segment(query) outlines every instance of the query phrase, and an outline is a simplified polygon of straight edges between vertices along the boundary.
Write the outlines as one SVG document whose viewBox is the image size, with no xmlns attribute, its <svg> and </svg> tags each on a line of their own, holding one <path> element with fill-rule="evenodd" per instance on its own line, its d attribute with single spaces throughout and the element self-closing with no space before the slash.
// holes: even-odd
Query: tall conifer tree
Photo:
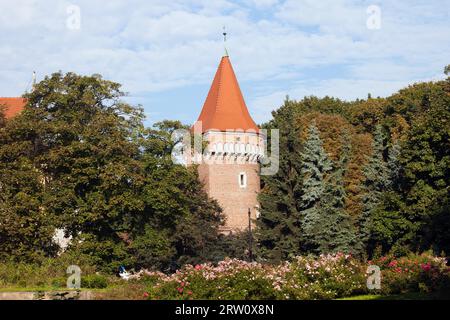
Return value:
<svg viewBox="0 0 450 320">
<path fill-rule="evenodd" d="M 322 224 L 321 199 L 325 190 L 324 175 L 332 169 L 332 163 L 329 159 L 322 145 L 318 130 L 314 122 L 310 126 L 308 132 L 308 137 L 301 154 L 302 162 L 302 167 L 301 172 L 303 179 L 301 202 L 302 206 L 302 213 L 304 217 L 302 228 L 305 238 L 307 239 L 305 249 L 308 250 L 318 250 L 321 242 L 320 235 L 322 231 Z"/>
<path fill-rule="evenodd" d="M 365 193 L 363 197 L 363 210 L 358 222 L 359 230 L 359 239 L 361 246 L 366 247 L 369 241 L 372 231 L 373 215 L 382 198 L 382 194 L 391 183 L 389 170 L 384 159 L 385 148 L 384 143 L 385 136 L 380 125 L 377 125 L 375 129 L 372 145 L 372 154 L 369 158 L 368 162 L 363 171 L 365 178 L 363 186 Z"/>
<path fill-rule="evenodd" d="M 319 244 L 318 251 L 322 253 L 340 252 L 353 253 L 357 251 L 357 239 L 352 219 L 345 209 L 345 200 L 346 194 L 344 186 L 344 176 L 347 168 L 350 151 L 350 145 L 347 140 L 344 144 L 343 151 L 334 171 L 330 175 L 326 182 L 326 188 L 323 196 L 321 200 L 322 203 L 320 213 L 321 215 L 320 224 L 322 228 L 321 232 L 316 236 Z"/>
<path fill-rule="evenodd" d="M 388 182 L 390 186 L 392 186 L 396 184 L 399 177 L 400 171 L 400 166 L 399 159 L 401 151 L 401 149 L 400 145 L 398 141 L 395 141 L 392 145 L 388 152 L 387 171 L 388 169 L 389 178 Z"/>
<path fill-rule="evenodd" d="M 300 132 L 296 119 L 294 106 L 292 102 L 287 98 L 281 108 L 273 113 L 273 120 L 264 127 L 268 129 L 273 128 L 279 129 L 280 133 L 279 150 L 279 170 L 275 175 L 261 176 L 262 186 L 262 190 L 258 197 L 261 208 L 261 214 L 258 220 L 257 239 L 260 246 L 263 257 L 270 260 L 277 261 L 299 253 L 300 247 L 302 240 L 300 236 L 300 215 L 301 205 L 300 201 L 301 191 L 301 181 L 300 173 L 301 169 L 300 146 L 299 138 Z"/>
</svg>

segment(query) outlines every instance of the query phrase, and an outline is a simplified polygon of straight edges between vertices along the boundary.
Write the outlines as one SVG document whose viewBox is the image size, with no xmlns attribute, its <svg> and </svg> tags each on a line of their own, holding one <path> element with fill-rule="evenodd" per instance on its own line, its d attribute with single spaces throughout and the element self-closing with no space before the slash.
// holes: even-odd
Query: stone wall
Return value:
<svg viewBox="0 0 450 320">
<path fill-rule="evenodd" d="M 0 292 L 0 300 L 93 300 L 93 295 L 91 291 L 68 290 L 66 291 L 54 291 L 16 292 Z"/>
</svg>

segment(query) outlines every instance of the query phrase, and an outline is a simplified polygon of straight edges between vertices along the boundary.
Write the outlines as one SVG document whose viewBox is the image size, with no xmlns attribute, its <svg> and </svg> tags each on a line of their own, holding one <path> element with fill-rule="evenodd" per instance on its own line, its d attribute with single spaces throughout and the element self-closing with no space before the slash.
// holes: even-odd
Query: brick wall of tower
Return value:
<svg viewBox="0 0 450 320">
<path fill-rule="evenodd" d="M 223 209 L 226 219 L 226 223 L 222 231 L 230 231 L 243 230 L 248 228 L 248 209 L 251 208 L 251 218 L 256 220 L 256 206 L 258 205 L 257 196 L 260 190 L 260 179 L 258 174 L 259 164 L 253 163 L 215 164 L 217 163 L 207 164 L 202 163 L 198 168 L 200 180 L 204 183 L 205 188 L 209 196 L 217 200 Z M 246 177 L 246 187 L 240 187 L 240 173 L 245 173 Z"/>
<path fill-rule="evenodd" d="M 226 219 L 225 226 L 221 228 L 225 232 L 230 231 L 243 230 L 248 228 L 248 208 L 251 212 L 251 219 L 255 222 L 259 208 L 257 197 L 260 189 L 259 165 L 258 160 L 264 153 L 264 147 L 265 141 L 262 135 L 250 132 L 230 132 L 210 131 L 203 135 L 203 139 L 209 143 L 205 154 L 198 166 L 199 178 L 203 183 L 206 191 L 210 197 L 216 199 L 222 208 Z M 240 174 L 245 172 L 246 180 L 246 184 L 243 188 L 240 183 Z"/>
</svg>

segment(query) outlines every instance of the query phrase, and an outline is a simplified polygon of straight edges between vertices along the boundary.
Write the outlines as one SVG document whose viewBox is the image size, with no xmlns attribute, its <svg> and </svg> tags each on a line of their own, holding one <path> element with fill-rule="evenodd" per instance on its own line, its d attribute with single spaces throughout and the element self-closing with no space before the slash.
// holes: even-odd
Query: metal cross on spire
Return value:
<svg viewBox="0 0 450 320">
<path fill-rule="evenodd" d="M 224 48 L 225 52 L 224 56 L 228 56 L 228 52 L 226 46 L 226 38 L 227 34 L 225 26 L 223 26 L 223 30 L 224 44 Z"/>
</svg>

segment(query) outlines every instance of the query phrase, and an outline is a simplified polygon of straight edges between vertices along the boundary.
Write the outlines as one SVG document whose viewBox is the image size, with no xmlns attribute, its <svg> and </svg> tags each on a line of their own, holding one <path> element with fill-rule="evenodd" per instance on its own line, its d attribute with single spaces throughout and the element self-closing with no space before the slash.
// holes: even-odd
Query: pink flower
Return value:
<svg viewBox="0 0 450 320">
<path fill-rule="evenodd" d="M 149 297 L 149 296 L 148 292 L 144 292 L 143 297 L 145 298 Z"/>
<path fill-rule="evenodd" d="M 198 264 L 195 266 L 195 270 L 201 270 L 202 268 L 202 266 Z"/>
<path fill-rule="evenodd" d="M 180 294 L 183 293 L 183 288 L 182 287 L 178 287 L 177 290 Z"/>
<path fill-rule="evenodd" d="M 396 267 L 397 266 L 397 262 L 398 261 L 394 260 L 392 261 L 387 265 L 390 267 Z"/>
<path fill-rule="evenodd" d="M 188 291 L 187 293 L 188 295 L 192 295 L 192 291 Z"/>
<path fill-rule="evenodd" d="M 429 262 L 425 264 L 421 264 L 421 267 L 423 271 L 427 272 L 431 269 L 431 265 Z"/>
</svg>

